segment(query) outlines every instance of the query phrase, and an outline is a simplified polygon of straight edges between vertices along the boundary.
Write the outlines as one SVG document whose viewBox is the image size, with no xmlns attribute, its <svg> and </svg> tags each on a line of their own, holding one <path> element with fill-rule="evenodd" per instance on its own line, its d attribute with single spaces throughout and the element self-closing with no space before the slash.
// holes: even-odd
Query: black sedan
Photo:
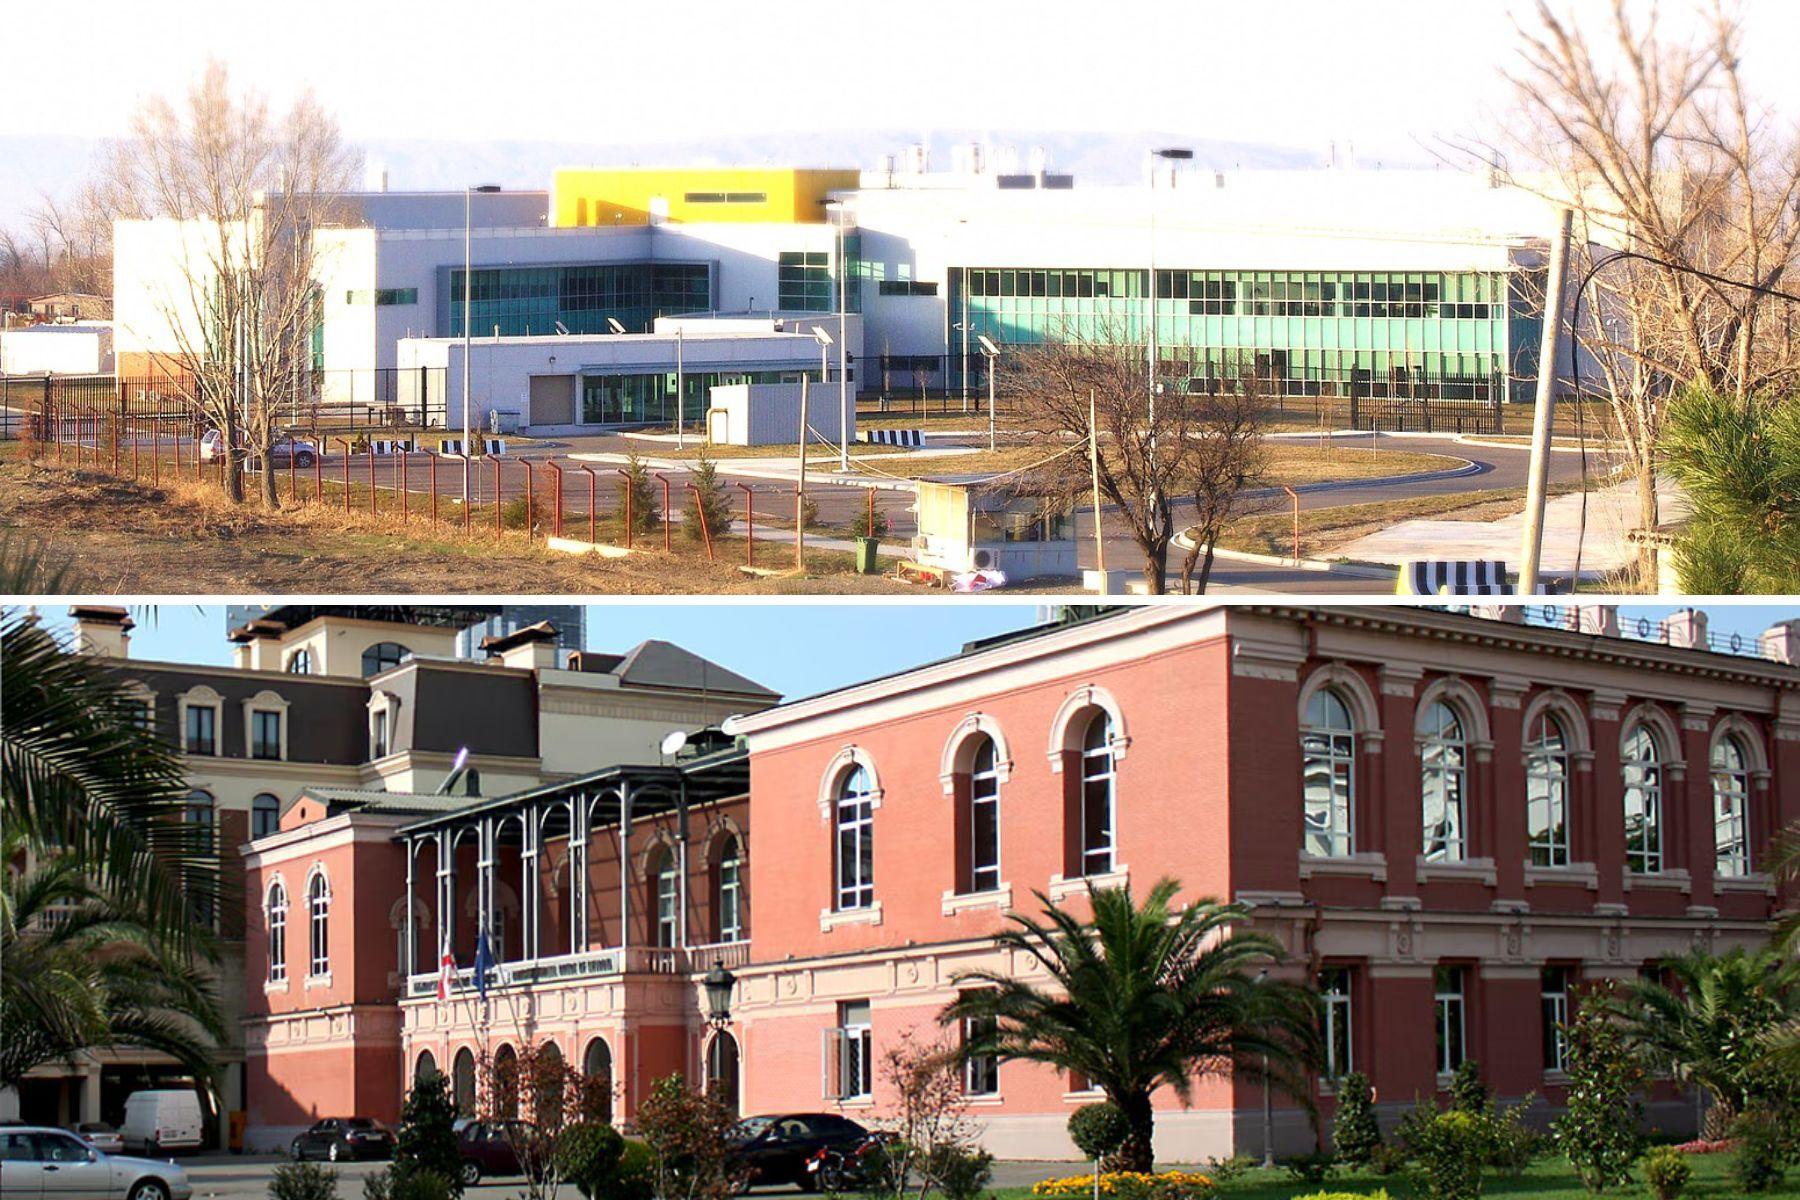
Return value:
<svg viewBox="0 0 1800 1200">
<path fill-rule="evenodd" d="M 809 1189 L 814 1185 L 804 1167 L 808 1159 L 819 1150 L 827 1147 L 848 1150 L 869 1137 L 868 1130 L 854 1121 L 829 1113 L 795 1113 L 749 1117 L 740 1122 L 731 1139 L 732 1161 L 748 1171 L 750 1186 L 786 1183 Z"/>
<path fill-rule="evenodd" d="M 395 1142 L 394 1135 L 377 1121 L 363 1117 L 322 1119 L 293 1138 L 290 1147 L 290 1156 L 295 1162 L 320 1157 L 333 1162 L 337 1161 L 392 1158 Z"/>
</svg>

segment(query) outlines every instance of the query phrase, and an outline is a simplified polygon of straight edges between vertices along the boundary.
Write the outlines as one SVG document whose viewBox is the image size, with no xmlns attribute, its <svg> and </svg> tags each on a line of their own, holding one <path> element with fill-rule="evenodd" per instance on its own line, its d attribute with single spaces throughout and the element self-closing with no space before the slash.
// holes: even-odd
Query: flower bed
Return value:
<svg viewBox="0 0 1800 1200">
<path fill-rule="evenodd" d="M 1684 1143 L 1678 1144 L 1672 1147 L 1677 1153 L 1702 1155 L 1728 1152 L 1734 1149 L 1737 1143 L 1735 1139 L 1719 1139 L 1715 1140 L 1697 1139 Z"/>
<path fill-rule="evenodd" d="M 1118 1200 L 1206 1200 L 1216 1194 L 1215 1183 L 1209 1176 L 1195 1172 L 1172 1170 L 1158 1173 L 1115 1171 L 1101 1173 L 1098 1188 L 1100 1195 Z M 1095 1176 L 1091 1173 L 1039 1181 L 1031 1189 L 1033 1197 L 1074 1199 L 1095 1195 Z"/>
</svg>

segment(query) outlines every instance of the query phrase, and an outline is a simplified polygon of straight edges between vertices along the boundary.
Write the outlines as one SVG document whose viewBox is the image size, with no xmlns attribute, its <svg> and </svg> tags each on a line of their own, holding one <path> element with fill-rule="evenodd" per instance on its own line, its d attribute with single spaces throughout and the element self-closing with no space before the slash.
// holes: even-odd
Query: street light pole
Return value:
<svg viewBox="0 0 1800 1200">
<path fill-rule="evenodd" d="M 676 385 L 677 445 L 679 450 L 684 448 L 684 401 L 685 397 L 683 349 L 683 330 L 680 324 L 676 325 Z"/>
<path fill-rule="evenodd" d="M 996 430 L 995 408 L 997 365 L 1000 352 L 997 345 L 984 335 L 979 337 L 981 351 L 987 361 L 989 451 L 994 452 L 996 441 Z"/>
<path fill-rule="evenodd" d="M 840 471 L 847 473 L 850 469 L 848 449 L 848 428 L 850 421 L 847 361 L 847 291 L 848 279 L 844 263 L 845 238 L 844 223 L 847 214 L 841 203 L 837 207 L 837 261 L 839 324 L 838 348 L 839 354 L 840 426 Z"/>
<path fill-rule="evenodd" d="M 1148 403 L 1149 439 L 1152 458 L 1153 483 L 1157 443 L 1156 402 L 1158 388 L 1159 354 L 1157 326 L 1156 234 L 1158 161 L 1190 161 L 1193 157 L 1193 150 L 1183 147 L 1165 147 L 1151 150 L 1151 173 L 1149 181 L 1149 263 L 1147 297 L 1148 325 L 1147 329 L 1149 398 Z"/>
<path fill-rule="evenodd" d="M 466 513 L 471 500 L 471 466 L 472 444 L 471 414 L 472 336 L 472 197 L 474 193 L 491 194 L 501 191 L 498 185 L 465 186 L 465 256 L 463 282 L 464 298 L 463 311 L 462 424 L 463 475 L 462 498 Z"/>
</svg>

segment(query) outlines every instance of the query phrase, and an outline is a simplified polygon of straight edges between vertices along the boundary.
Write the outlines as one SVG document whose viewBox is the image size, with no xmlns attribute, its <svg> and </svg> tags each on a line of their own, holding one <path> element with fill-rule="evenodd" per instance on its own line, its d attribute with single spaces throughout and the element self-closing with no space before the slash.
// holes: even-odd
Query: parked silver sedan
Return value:
<svg viewBox="0 0 1800 1200">
<path fill-rule="evenodd" d="M 103 1153 L 71 1133 L 50 1127 L 0 1125 L 0 1195 L 7 1200 L 190 1200 L 193 1190 L 185 1171 L 171 1162 Z"/>
</svg>

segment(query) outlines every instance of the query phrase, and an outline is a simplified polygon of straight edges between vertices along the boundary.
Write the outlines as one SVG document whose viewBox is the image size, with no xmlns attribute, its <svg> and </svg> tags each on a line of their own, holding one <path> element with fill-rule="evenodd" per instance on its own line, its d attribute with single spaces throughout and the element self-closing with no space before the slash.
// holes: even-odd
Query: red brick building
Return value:
<svg viewBox="0 0 1800 1200">
<path fill-rule="evenodd" d="M 1333 1071 L 1364 1070 L 1390 1109 L 1437 1089 L 1461 1058 L 1478 1058 L 1499 1095 L 1561 1097 L 1554 1022 L 1580 981 L 1634 974 L 1669 953 L 1761 943 L 1783 898 L 1762 868 L 1772 834 L 1800 816 L 1800 625 L 1775 626 L 1750 655 L 1711 649 L 1697 613 L 1644 637 L 1621 637 L 1608 612 L 1580 614 L 1589 631 L 1520 624 L 1518 608 L 1465 613 L 1399 607 L 1153 606 L 1122 609 L 972 645 L 956 657 L 740 717 L 673 759 L 607 765 L 578 779 L 478 803 L 386 801 L 291 810 L 279 836 L 252 844 L 251 879 L 265 893 L 281 874 L 290 991 L 271 998 L 268 1077 L 252 1081 L 252 1121 L 273 1130 L 326 1110 L 393 1116 L 407 1075 L 427 1065 L 449 1071 L 468 1102 L 477 1058 L 539 1040 L 615 1081 L 619 1119 L 629 1121 L 651 1078 L 676 1070 L 723 1079 L 744 1112 L 882 1109 L 879 1054 L 908 1028 L 931 1029 L 963 970 L 1000 963 L 991 940 L 1008 910 L 1082 903 L 1089 888 L 1179 878 L 1186 896 L 1241 900 L 1290 952 L 1280 971 L 1317 980 L 1326 996 Z M 1063 1121 L 1090 1093 L 1047 1068 L 974 1063 L 965 1082 L 991 1149 L 1015 1157 L 1071 1156 Z M 1213 1077 L 1185 1111 L 1164 1095 L 1158 1153 L 1183 1159 L 1262 1148 L 1261 1087 Z M 436 999 L 435 955 L 446 943 L 464 969 L 485 926 L 503 963 L 482 1000 L 463 971 L 448 1003 Z M 302 984 L 306 905 L 327 874 L 332 963 Z M 737 974 L 730 1028 L 715 1034 L 703 1018 L 700 975 L 717 961 Z M 1278 1098 L 1275 1135 L 1284 1150 L 1312 1143 L 1299 1108 Z M 1691 1119 L 1691 1108 L 1669 1092 L 1652 1107 L 1667 1125 Z M 276 1011 L 298 1039 L 276 1047 Z M 1315 1082 L 1328 1113 L 1330 1077 Z"/>
</svg>

